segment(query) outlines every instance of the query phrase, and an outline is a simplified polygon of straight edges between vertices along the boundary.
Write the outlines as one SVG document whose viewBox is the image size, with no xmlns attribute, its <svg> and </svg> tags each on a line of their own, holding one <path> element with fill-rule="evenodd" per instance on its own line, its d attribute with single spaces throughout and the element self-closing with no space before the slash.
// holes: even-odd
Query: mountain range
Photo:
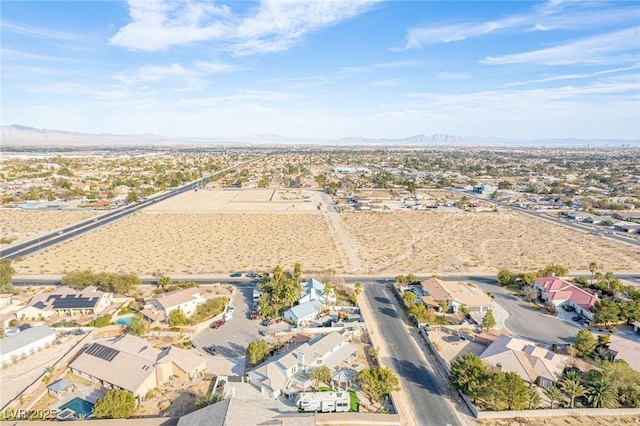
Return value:
<svg viewBox="0 0 640 426">
<path fill-rule="evenodd" d="M 505 139 L 489 137 L 464 137 L 438 133 L 431 135 L 420 134 L 401 138 L 383 138 L 347 137 L 334 140 L 306 138 L 295 138 L 272 134 L 263 134 L 240 137 L 215 137 L 205 138 L 183 137 L 168 137 L 152 134 L 121 135 L 111 134 L 92 134 L 58 130 L 40 129 L 17 124 L 7 126 L 0 126 L 2 145 L 7 146 L 75 146 L 118 145 L 122 146 L 133 145 L 254 145 L 323 145 L 346 146 L 410 146 L 414 147 L 477 146 L 513 147 L 522 146 L 547 147 L 640 147 L 640 140 L 602 139 L 585 139 L 569 138 L 528 140 L 524 139 Z"/>
</svg>

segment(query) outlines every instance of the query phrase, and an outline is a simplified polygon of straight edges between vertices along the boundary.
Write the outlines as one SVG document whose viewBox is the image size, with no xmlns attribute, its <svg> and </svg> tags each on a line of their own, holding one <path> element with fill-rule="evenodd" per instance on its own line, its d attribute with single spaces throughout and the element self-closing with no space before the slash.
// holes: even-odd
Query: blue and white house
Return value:
<svg viewBox="0 0 640 426">
<path fill-rule="evenodd" d="M 298 327 L 315 319 L 319 313 L 322 307 L 330 303 L 335 305 L 336 297 L 333 292 L 325 296 L 325 285 L 312 277 L 309 281 L 302 283 L 299 300 L 299 304 L 285 311 L 283 317 L 288 320 L 293 321 Z"/>
<path fill-rule="evenodd" d="M 319 300 L 324 304 L 331 303 L 335 303 L 336 299 L 335 293 L 330 293 L 326 298 L 324 294 L 325 289 L 325 285 L 319 281 L 313 278 L 312 278 L 306 282 L 301 284 L 302 289 L 300 293 L 299 304 L 303 304 L 304 303 L 313 300 Z"/>
<path fill-rule="evenodd" d="M 287 320 L 293 321 L 297 327 L 298 326 L 303 325 L 315 319 L 322 308 L 324 304 L 318 300 L 312 300 L 307 302 L 294 306 L 284 312 L 283 317 Z"/>
</svg>

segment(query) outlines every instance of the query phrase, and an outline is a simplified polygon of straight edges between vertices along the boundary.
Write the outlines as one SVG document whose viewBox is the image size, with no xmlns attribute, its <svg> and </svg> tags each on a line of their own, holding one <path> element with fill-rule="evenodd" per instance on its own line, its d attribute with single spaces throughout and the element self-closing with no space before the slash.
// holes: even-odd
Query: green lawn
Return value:
<svg viewBox="0 0 640 426">
<path fill-rule="evenodd" d="M 360 401 L 355 391 L 354 390 L 350 390 L 349 392 L 350 396 L 350 412 L 359 412 L 359 409 Z"/>
</svg>

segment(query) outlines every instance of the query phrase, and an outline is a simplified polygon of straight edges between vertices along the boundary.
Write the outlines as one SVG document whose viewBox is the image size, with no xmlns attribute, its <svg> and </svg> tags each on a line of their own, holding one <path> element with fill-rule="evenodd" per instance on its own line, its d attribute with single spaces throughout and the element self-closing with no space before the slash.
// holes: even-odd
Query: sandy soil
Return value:
<svg viewBox="0 0 640 426">
<path fill-rule="evenodd" d="M 636 416 L 594 417 L 577 417 L 534 418 L 526 418 L 491 420 L 480 420 L 478 423 L 483 426 L 600 426 L 623 425 L 640 425 L 640 419 Z"/>
<path fill-rule="evenodd" d="M 175 213 L 140 213 L 86 235 L 20 261 L 14 266 L 19 274 L 57 274 L 80 268 L 91 268 L 95 271 L 135 272 L 142 275 L 149 275 L 155 272 L 191 274 L 223 273 L 235 270 L 270 270 L 277 264 L 290 269 L 296 262 L 300 262 L 306 270 L 324 270 L 329 266 L 342 267 L 342 261 L 337 251 L 325 218 L 319 214 L 269 214 L 253 213 L 237 214 Z"/>
<path fill-rule="evenodd" d="M 309 190 L 202 190 L 185 193 L 155 205 L 137 214 L 74 240 L 21 260 L 15 266 L 18 275 L 56 275 L 79 268 L 90 268 L 95 271 L 134 272 L 144 276 L 157 273 L 189 275 L 227 273 L 231 271 L 269 270 L 278 264 L 288 269 L 299 261 L 307 273 L 334 269 L 339 273 L 380 273 L 392 275 L 412 272 L 417 274 L 446 273 L 494 273 L 504 267 L 525 271 L 535 270 L 551 263 L 559 263 L 574 271 L 586 271 L 590 262 L 597 261 L 601 270 L 621 272 L 640 269 L 640 249 L 576 231 L 514 212 L 480 213 L 453 211 L 405 211 L 389 213 L 336 213 L 328 199 L 318 192 Z M 55 229 L 54 223 L 66 224 L 91 216 L 92 212 L 6 212 L 0 212 L 3 227 L 30 232 Z"/>
<path fill-rule="evenodd" d="M 12 244 L 31 238 L 40 234 L 46 233 L 98 215 L 104 213 L 100 211 L 73 211 L 67 210 L 59 211 L 55 210 L 49 211 L 34 211 L 15 209 L 0 209 L 0 237 L 12 238 L 16 238 Z M 7 244 L 0 244 L 0 247 L 7 247 Z"/>
<path fill-rule="evenodd" d="M 627 271 L 640 269 L 640 249 L 569 229 L 517 213 L 425 212 L 406 212 L 389 213 L 345 213 L 342 218 L 349 231 L 357 241 L 361 260 L 370 272 L 403 273 L 462 273 L 466 272 L 493 273 L 504 267 L 525 271 L 535 270 L 552 263 L 559 263 L 571 270 L 588 270 L 589 261 L 597 261 L 603 271 Z"/>
</svg>

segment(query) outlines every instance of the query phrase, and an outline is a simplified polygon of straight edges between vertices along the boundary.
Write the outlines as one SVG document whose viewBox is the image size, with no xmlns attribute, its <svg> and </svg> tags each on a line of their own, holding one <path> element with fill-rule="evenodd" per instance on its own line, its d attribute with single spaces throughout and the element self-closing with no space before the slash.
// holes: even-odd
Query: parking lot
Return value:
<svg viewBox="0 0 640 426">
<path fill-rule="evenodd" d="M 259 331 L 263 328 L 258 320 L 253 320 L 249 319 L 251 309 L 253 285 L 238 286 L 237 291 L 233 297 L 231 304 L 235 306 L 235 310 L 231 319 L 226 320 L 225 324 L 216 329 L 211 328 L 207 328 L 194 336 L 193 340 L 199 350 L 207 356 L 212 356 L 205 353 L 201 348 L 205 346 L 214 346 L 217 348 L 218 356 L 233 357 L 244 356 L 246 353 L 246 348 L 250 342 L 260 338 Z"/>
</svg>

